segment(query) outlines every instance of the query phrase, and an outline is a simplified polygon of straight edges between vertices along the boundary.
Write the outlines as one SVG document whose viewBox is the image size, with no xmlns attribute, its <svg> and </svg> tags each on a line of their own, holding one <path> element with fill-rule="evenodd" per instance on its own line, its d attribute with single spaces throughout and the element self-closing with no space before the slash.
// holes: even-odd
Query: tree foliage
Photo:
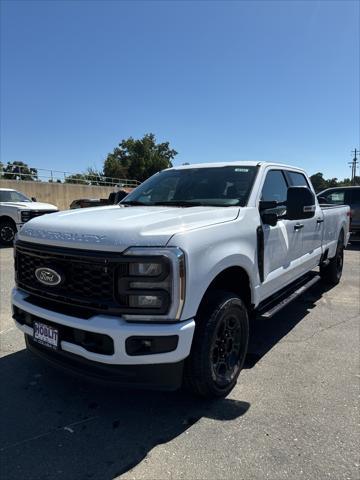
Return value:
<svg viewBox="0 0 360 480">
<path fill-rule="evenodd" d="M 106 185 L 106 179 L 101 171 L 99 171 L 93 167 L 89 167 L 84 173 L 73 174 L 69 175 L 65 178 L 65 183 L 81 184 L 88 185 Z"/>
<path fill-rule="evenodd" d="M 145 135 L 140 139 L 135 139 L 131 137 L 125 139 L 114 149 L 112 153 L 109 153 L 104 163 L 104 174 L 106 177 L 135 179 L 143 181 L 155 173 L 159 171 L 172 166 L 172 160 L 178 153 L 169 147 L 169 142 L 160 143 L 156 144 L 156 139 L 154 134 L 150 133 Z"/>
<path fill-rule="evenodd" d="M 317 193 L 328 188 L 340 186 L 360 185 L 360 177 L 356 177 L 353 184 L 349 178 L 346 178 L 340 182 L 337 178 L 325 179 L 322 172 L 318 172 L 310 176 L 311 181 L 314 188 Z"/>
<path fill-rule="evenodd" d="M 38 173 L 36 168 L 29 167 L 27 164 L 21 161 L 16 161 L 12 162 L 8 162 L 7 165 L 1 165 L 2 177 L 4 179 L 17 180 L 19 179 L 27 181 L 33 181 L 38 180 Z"/>
</svg>

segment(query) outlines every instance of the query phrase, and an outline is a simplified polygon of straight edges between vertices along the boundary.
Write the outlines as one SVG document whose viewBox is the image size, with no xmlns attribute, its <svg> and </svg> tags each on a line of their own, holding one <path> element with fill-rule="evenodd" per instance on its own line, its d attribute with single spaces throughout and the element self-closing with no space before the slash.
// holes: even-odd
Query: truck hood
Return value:
<svg viewBox="0 0 360 480">
<path fill-rule="evenodd" d="M 24 210 L 57 210 L 59 209 L 55 206 L 51 204 L 40 202 L 0 202 L 1 206 L 14 207 Z"/>
<path fill-rule="evenodd" d="M 18 234 L 19 240 L 58 246 L 87 249 L 123 251 L 131 246 L 165 246 L 174 234 L 234 220 L 238 215 L 240 207 L 191 207 L 187 208 L 171 207 L 135 206 L 127 207 L 117 205 L 111 206 L 64 211 L 36 218 L 27 222 Z"/>
</svg>

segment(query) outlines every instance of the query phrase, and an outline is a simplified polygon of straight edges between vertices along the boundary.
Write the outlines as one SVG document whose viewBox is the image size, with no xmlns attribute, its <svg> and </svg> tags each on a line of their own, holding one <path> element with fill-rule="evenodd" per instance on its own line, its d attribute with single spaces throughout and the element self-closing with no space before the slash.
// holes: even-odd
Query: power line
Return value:
<svg viewBox="0 0 360 480">
<path fill-rule="evenodd" d="M 353 160 L 352 161 L 348 163 L 351 167 L 352 171 L 351 176 L 351 183 L 354 184 L 355 184 L 356 180 L 357 166 L 358 160 L 357 155 L 359 154 L 359 150 L 355 148 L 351 153 L 354 154 Z"/>
</svg>

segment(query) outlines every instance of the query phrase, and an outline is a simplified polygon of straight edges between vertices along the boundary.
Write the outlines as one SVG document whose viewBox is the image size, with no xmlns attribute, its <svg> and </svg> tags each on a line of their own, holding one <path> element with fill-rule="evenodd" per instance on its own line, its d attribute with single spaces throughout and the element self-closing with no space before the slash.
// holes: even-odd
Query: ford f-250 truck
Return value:
<svg viewBox="0 0 360 480">
<path fill-rule="evenodd" d="M 51 204 L 41 202 L 37 202 L 35 198 L 30 199 L 23 194 L 13 189 L 5 188 L 0 188 L 0 244 L 11 246 L 17 232 L 22 226 L 26 222 L 35 217 L 45 214 L 56 212 L 59 211 L 57 207 Z"/>
<path fill-rule="evenodd" d="M 280 164 L 249 162 L 192 165 L 164 170 L 151 177 L 115 206 L 61 212 L 31 220 L 19 232 L 15 247 L 16 287 L 12 293 L 13 315 L 16 325 L 25 335 L 27 347 L 44 358 L 80 374 L 129 386 L 175 389 L 185 384 L 199 395 L 210 397 L 226 396 L 235 385 L 247 352 L 250 320 L 255 312 L 270 317 L 320 278 L 333 285 L 339 283 L 343 265 L 343 250 L 348 240 L 349 222 L 349 206 L 320 207 L 308 177 L 303 170 Z M 319 266 L 319 275 L 312 270 Z"/>
</svg>

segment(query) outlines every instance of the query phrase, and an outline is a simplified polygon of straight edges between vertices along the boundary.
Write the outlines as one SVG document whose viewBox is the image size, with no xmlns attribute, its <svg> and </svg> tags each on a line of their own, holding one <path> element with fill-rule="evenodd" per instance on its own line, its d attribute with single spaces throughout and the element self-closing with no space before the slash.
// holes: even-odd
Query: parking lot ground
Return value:
<svg viewBox="0 0 360 480">
<path fill-rule="evenodd" d="M 2 479 L 77 479 L 198 479 L 335 479 L 359 479 L 359 336 L 360 250 L 355 244 L 345 251 L 345 268 L 341 284 L 327 291 L 320 283 L 270 320 L 253 321 L 249 355 L 237 386 L 227 399 L 211 402 L 195 399 L 184 393 L 171 393 L 123 391 L 96 386 L 62 374 L 38 360 L 26 351 L 21 333 L 15 329 L 11 320 L 10 293 L 13 283 L 12 249 L 0 249 L 1 275 L 1 388 L 0 471 Z"/>
</svg>

